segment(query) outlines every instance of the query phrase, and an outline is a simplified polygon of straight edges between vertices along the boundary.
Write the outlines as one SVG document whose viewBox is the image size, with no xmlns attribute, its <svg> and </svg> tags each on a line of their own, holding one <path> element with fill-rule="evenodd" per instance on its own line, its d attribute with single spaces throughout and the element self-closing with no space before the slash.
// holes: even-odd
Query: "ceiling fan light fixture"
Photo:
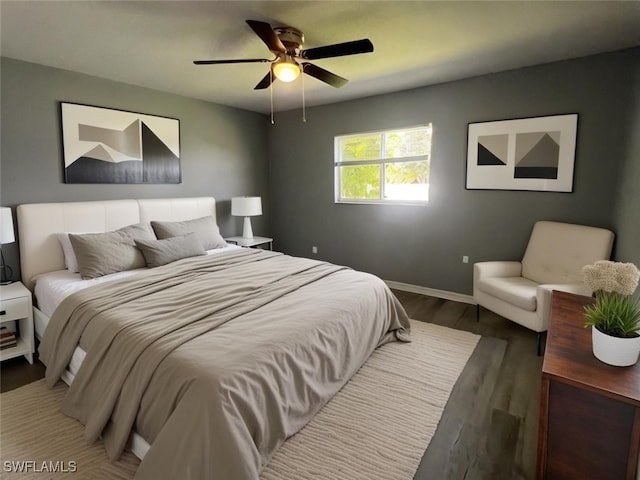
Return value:
<svg viewBox="0 0 640 480">
<path fill-rule="evenodd" d="M 281 81 L 287 83 L 294 81 L 300 74 L 300 66 L 289 56 L 287 56 L 274 63 L 273 68 L 273 72 L 276 77 Z"/>
</svg>

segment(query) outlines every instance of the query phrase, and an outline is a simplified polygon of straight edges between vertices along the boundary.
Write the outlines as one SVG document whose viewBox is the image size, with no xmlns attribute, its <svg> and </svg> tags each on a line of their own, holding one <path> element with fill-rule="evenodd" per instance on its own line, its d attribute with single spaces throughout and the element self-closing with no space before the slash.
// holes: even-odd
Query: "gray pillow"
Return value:
<svg viewBox="0 0 640 480">
<path fill-rule="evenodd" d="M 196 234 L 204 249 L 207 250 L 224 247 L 227 245 L 219 233 L 219 229 L 212 216 L 209 216 L 196 219 L 178 222 L 168 222 L 152 221 L 151 225 L 158 239 L 164 239 L 179 236 L 183 236 L 192 233 Z"/>
<path fill-rule="evenodd" d="M 112 232 L 91 234 L 69 234 L 70 241 L 78 261 L 78 269 L 82 279 L 88 279 L 100 277 L 111 273 L 145 267 L 146 263 L 142 254 L 135 245 L 135 240 L 155 240 L 155 235 L 148 224 L 137 224 L 128 226 Z"/>
<path fill-rule="evenodd" d="M 202 255 L 207 255 L 195 233 L 191 233 L 187 235 L 158 240 L 135 240 L 136 247 L 142 252 L 148 267 L 157 267 L 185 258 Z"/>
</svg>

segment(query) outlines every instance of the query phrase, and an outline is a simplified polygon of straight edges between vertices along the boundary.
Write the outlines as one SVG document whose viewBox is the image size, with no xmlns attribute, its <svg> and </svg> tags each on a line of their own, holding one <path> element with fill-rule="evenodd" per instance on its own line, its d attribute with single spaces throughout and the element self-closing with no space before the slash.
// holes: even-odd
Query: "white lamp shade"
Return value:
<svg viewBox="0 0 640 480">
<path fill-rule="evenodd" d="M 279 61 L 274 64 L 273 71 L 276 77 L 280 80 L 287 83 L 294 81 L 300 74 L 300 66 L 294 61 L 290 57 L 283 61 Z"/>
<path fill-rule="evenodd" d="M 0 244 L 4 244 L 11 243 L 15 242 L 14 229 L 13 224 L 12 213 L 11 208 L 5 207 L 0 207 Z"/>
<path fill-rule="evenodd" d="M 231 214 L 234 216 L 241 216 L 245 217 L 262 215 L 261 197 L 232 197 L 232 203 Z"/>
</svg>

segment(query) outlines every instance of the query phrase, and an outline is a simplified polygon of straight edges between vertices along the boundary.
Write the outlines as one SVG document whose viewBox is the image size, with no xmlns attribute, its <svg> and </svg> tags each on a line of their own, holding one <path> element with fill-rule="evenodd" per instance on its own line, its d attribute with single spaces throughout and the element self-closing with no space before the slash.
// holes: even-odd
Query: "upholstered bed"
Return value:
<svg viewBox="0 0 640 480">
<path fill-rule="evenodd" d="M 85 281 L 64 267 L 69 263 L 59 239 L 60 234 L 111 232 L 132 225 L 154 222 L 181 222 L 215 216 L 214 198 L 131 200 L 22 205 L 17 207 L 23 283 L 36 292 L 36 332 L 41 341 L 40 358 L 47 366 L 47 381 L 51 386 L 61 378 L 70 385 L 62 410 L 85 424 L 85 438 L 91 442 L 102 438 L 110 458 L 116 459 L 132 437 L 131 449 L 142 459 L 136 478 L 195 478 L 255 479 L 281 443 L 301 428 L 346 383 L 378 345 L 395 340 L 408 341 L 409 325 L 404 310 L 382 281 L 375 276 L 322 262 L 286 256 L 277 252 L 218 246 L 207 254 L 193 255 L 155 267 L 115 273 Z"/>
</svg>

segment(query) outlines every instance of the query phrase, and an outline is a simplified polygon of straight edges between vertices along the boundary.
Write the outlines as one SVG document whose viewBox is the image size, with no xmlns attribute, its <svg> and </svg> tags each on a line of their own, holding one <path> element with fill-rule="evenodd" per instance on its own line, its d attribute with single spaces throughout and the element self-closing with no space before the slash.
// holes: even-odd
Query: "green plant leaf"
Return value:
<svg viewBox="0 0 640 480">
<path fill-rule="evenodd" d="M 611 336 L 625 338 L 636 337 L 640 328 L 640 306 L 639 299 L 627 296 L 614 292 L 597 291 L 595 303 L 584 307 L 585 315 L 585 327 L 594 327 L 602 332 Z"/>
</svg>

